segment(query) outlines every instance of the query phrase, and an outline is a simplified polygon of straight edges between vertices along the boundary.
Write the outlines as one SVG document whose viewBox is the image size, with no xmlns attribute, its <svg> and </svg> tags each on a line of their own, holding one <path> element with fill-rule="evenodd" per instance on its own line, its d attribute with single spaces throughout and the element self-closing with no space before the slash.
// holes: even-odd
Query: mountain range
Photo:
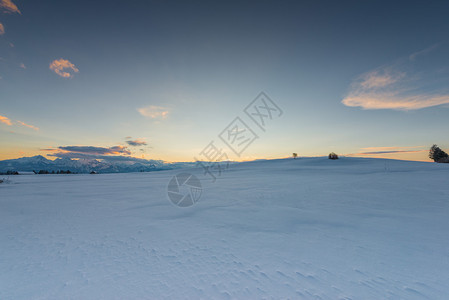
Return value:
<svg viewBox="0 0 449 300">
<path fill-rule="evenodd" d="M 50 172 L 55 171 L 62 170 L 66 171 L 69 170 L 73 173 L 88 173 L 92 172 L 103 173 L 115 173 L 138 172 L 147 172 L 152 171 L 173 169 L 183 167 L 194 166 L 195 162 L 186 162 L 168 163 L 161 160 L 151 160 L 139 159 L 139 161 L 131 160 L 133 161 L 113 161 L 93 159 L 81 159 L 59 158 L 54 160 L 50 160 L 41 155 L 30 157 L 25 157 L 14 159 L 0 161 L 0 172 L 4 173 L 8 171 L 21 171 L 25 172 L 45 170 Z"/>
</svg>

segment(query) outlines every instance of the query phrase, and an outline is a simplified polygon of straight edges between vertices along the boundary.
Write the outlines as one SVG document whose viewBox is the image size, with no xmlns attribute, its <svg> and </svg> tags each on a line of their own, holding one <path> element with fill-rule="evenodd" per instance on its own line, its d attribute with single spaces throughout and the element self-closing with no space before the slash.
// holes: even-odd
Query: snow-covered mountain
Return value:
<svg viewBox="0 0 449 300">
<path fill-rule="evenodd" d="M 185 166 L 194 165 L 192 162 L 182 163 L 167 163 L 161 160 L 147 160 L 141 159 L 138 161 L 129 160 L 131 161 L 112 161 L 92 159 L 80 159 L 76 160 L 68 158 L 58 158 L 54 160 L 50 160 L 40 155 L 30 157 L 25 157 L 17 159 L 6 160 L 0 161 L 0 172 L 15 171 L 31 171 L 48 170 L 48 172 L 62 170 L 66 171 L 69 170 L 76 173 L 88 173 L 93 171 L 101 173 L 137 172 L 145 171 L 146 172 L 151 171 L 173 169 Z"/>
</svg>

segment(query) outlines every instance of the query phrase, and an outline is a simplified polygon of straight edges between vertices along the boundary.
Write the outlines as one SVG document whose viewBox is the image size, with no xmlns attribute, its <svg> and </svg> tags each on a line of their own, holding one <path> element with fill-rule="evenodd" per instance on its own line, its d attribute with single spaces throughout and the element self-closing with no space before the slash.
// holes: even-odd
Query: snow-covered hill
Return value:
<svg viewBox="0 0 449 300">
<path fill-rule="evenodd" d="M 446 299 L 449 294 L 449 164 L 438 164 L 374 159 L 344 158 L 334 161 L 323 158 L 248 162 L 233 165 L 213 183 L 204 174 L 203 169 L 190 169 L 145 173 L 60 176 L 52 175 L 11 177 L 12 183 L 0 185 L 0 299 L 316 299 Z M 190 208 L 178 208 L 167 199 L 167 183 L 177 172 L 191 172 L 201 180 L 203 188 L 201 200 Z"/>
</svg>

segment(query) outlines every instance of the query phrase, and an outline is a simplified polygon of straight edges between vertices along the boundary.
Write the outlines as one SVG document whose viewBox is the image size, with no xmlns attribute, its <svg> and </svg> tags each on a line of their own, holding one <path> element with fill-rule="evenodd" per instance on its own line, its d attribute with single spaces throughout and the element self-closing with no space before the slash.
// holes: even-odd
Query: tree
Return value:
<svg viewBox="0 0 449 300">
<path fill-rule="evenodd" d="M 449 155 L 438 147 L 435 143 L 430 149 L 429 154 L 429 158 L 434 160 L 434 162 L 449 162 Z"/>
<path fill-rule="evenodd" d="M 338 155 L 336 153 L 332 152 L 331 152 L 328 157 L 330 159 L 334 160 L 338 159 Z"/>
<path fill-rule="evenodd" d="M 296 159 L 298 155 L 297 153 L 293 153 L 293 158 Z"/>
</svg>

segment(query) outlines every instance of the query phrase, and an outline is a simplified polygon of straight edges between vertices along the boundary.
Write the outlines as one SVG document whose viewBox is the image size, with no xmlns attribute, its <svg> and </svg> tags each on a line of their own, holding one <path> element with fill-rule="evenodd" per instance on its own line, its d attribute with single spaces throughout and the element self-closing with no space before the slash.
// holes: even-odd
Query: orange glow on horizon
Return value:
<svg viewBox="0 0 449 300">
<path fill-rule="evenodd" d="M 370 158 L 389 159 L 426 162 L 431 162 L 427 155 L 428 150 L 422 150 L 418 152 L 378 154 L 371 154 L 369 155 L 360 153 L 354 154 L 339 154 L 340 157 L 351 157 L 358 158 L 356 157 Z M 0 160 L 4 160 L 15 159 L 23 157 L 30 157 L 38 155 L 41 155 L 50 160 L 55 160 L 57 157 L 47 155 L 60 150 L 56 149 L 37 149 L 35 148 L 27 149 L 21 148 L 23 149 L 0 149 Z M 193 155 L 192 157 L 180 156 L 175 156 L 167 157 L 156 155 L 152 156 L 151 154 L 137 154 L 126 156 L 128 157 L 151 160 L 161 160 L 168 163 L 183 162 L 194 162 Z M 293 157 L 290 155 L 283 156 L 258 157 L 254 156 L 244 157 L 240 159 L 231 159 L 229 161 L 244 162 L 259 160 L 287 159 Z M 298 159 L 304 158 L 321 157 L 325 157 L 328 155 L 299 155 Z"/>
</svg>

